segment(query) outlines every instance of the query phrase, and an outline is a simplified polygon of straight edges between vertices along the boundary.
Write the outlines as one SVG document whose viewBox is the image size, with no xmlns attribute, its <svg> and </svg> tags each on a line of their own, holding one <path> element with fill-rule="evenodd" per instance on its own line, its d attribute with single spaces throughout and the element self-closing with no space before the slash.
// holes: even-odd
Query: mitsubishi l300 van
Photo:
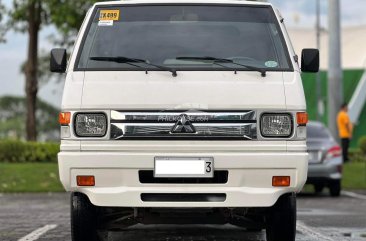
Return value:
<svg viewBox="0 0 366 241">
<path fill-rule="evenodd" d="M 254 230 L 266 229 L 267 241 L 294 241 L 296 231 L 296 195 L 302 188 L 307 178 L 308 158 L 306 143 L 306 105 L 300 72 L 317 72 L 319 68 L 319 51 L 305 48 L 300 59 L 294 52 L 281 15 L 271 4 L 231 0 L 132 0 L 96 3 L 88 12 L 68 62 L 65 49 L 54 49 L 51 54 L 51 72 L 67 73 L 60 116 L 61 132 L 61 151 L 58 155 L 60 178 L 66 190 L 72 192 L 71 209 L 72 241 L 101 240 L 105 231 L 123 229 L 136 224 L 231 224 Z"/>
</svg>

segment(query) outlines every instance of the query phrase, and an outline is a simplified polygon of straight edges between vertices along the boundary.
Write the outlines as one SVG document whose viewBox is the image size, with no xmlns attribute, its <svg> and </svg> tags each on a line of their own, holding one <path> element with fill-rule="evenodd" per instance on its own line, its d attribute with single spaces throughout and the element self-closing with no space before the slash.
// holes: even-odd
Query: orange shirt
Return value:
<svg viewBox="0 0 366 241">
<path fill-rule="evenodd" d="M 352 124 L 349 117 L 348 113 L 344 111 L 340 111 L 337 118 L 337 122 L 339 134 L 340 139 L 341 138 L 351 138 L 352 136 Z"/>
</svg>

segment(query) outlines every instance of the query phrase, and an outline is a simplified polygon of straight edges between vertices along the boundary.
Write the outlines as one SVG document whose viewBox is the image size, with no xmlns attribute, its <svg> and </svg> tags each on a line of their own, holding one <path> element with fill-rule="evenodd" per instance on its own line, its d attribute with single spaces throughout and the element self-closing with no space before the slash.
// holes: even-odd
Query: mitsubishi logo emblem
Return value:
<svg viewBox="0 0 366 241">
<path fill-rule="evenodd" d="M 196 131 L 194 127 L 190 121 L 189 122 L 189 117 L 185 114 L 184 114 L 180 116 L 177 122 L 173 127 L 171 130 L 171 133 L 176 134 L 191 134 L 196 133 Z"/>
</svg>

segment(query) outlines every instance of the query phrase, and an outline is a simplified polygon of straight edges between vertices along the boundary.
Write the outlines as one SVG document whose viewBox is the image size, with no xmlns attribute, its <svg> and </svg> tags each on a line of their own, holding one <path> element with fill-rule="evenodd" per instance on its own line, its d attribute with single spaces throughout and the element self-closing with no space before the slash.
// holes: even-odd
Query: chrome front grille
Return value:
<svg viewBox="0 0 366 241">
<path fill-rule="evenodd" d="M 154 112 L 135 112 L 111 111 L 111 139 L 119 140 L 138 139 L 180 139 L 184 140 L 207 139 L 229 139 L 252 140 L 257 138 L 256 115 L 255 111 L 219 112 L 191 111 L 183 112 L 174 111 Z"/>
</svg>

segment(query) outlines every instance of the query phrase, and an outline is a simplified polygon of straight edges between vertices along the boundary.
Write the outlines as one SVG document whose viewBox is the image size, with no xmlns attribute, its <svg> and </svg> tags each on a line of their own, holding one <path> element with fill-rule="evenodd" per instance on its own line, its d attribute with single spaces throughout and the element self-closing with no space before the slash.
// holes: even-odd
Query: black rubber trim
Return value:
<svg viewBox="0 0 366 241">
<path fill-rule="evenodd" d="M 155 193 L 157 194 L 149 193 L 145 193 L 141 194 L 141 200 L 145 202 L 222 202 L 226 201 L 226 194 L 219 193 L 207 194 L 185 194 L 181 193 L 171 194 L 163 194 Z"/>
</svg>

